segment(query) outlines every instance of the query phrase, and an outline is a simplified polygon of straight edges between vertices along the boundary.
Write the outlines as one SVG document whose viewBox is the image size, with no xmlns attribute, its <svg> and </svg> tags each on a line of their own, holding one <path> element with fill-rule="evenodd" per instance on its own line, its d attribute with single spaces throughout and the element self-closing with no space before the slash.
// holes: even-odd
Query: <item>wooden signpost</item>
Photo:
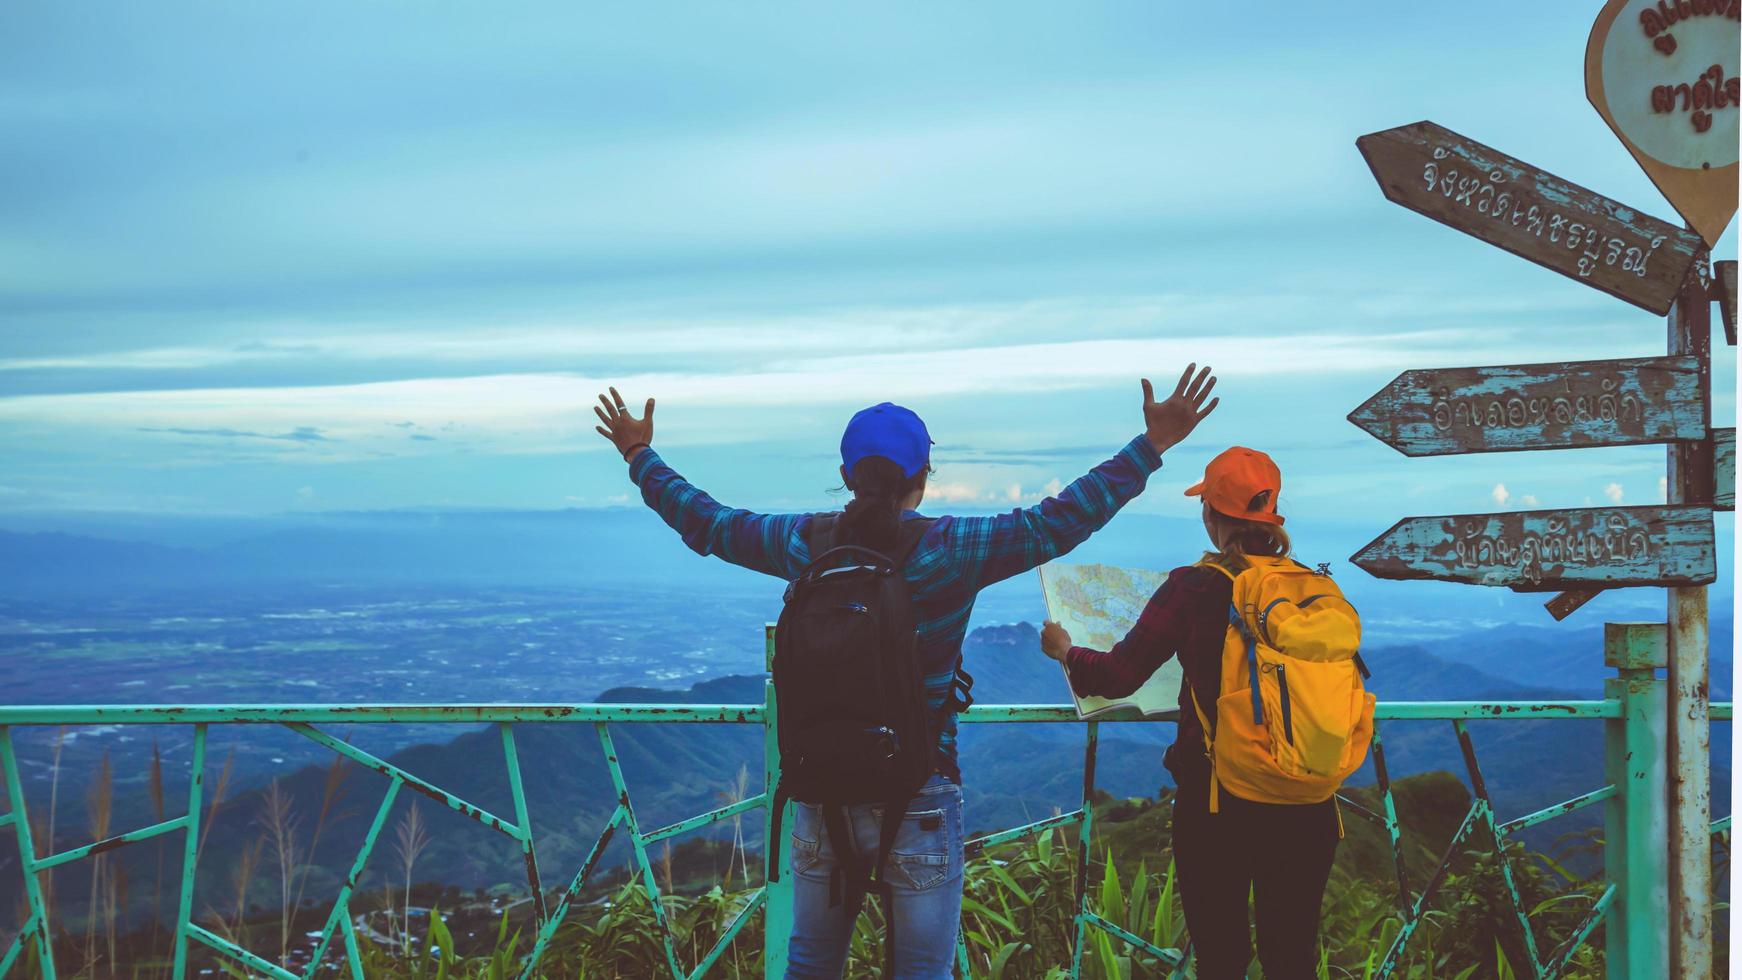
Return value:
<svg viewBox="0 0 1742 980">
<path fill-rule="evenodd" d="M 1702 308 L 1734 294 L 1735 263 L 1718 263 L 1716 283 L 1708 276 L 1706 242 L 1691 230 L 1672 226 L 1425 120 L 1362 136 L 1356 144 L 1388 200 L 1654 313 Z M 1670 500 L 1714 507 L 1722 477 L 1714 472 L 1709 409 L 1709 336 L 1704 346 L 1672 346 L 1668 357 L 1547 364 L 1406 371 L 1348 415 L 1351 422 L 1407 455 L 1419 456 L 1668 443 L 1679 456 L 1687 492 Z M 1555 620 L 1564 619 L 1605 588 L 1618 587 L 1622 580 L 1595 576 L 1560 579 L 1571 588 L 1544 604 Z M 1396 562 L 1374 562 L 1369 570 L 1382 577 L 1439 577 L 1404 572 Z M 1540 585 L 1493 578 L 1488 583 L 1536 591 Z M 1667 585 L 1667 580 L 1628 581 L 1638 585 Z M 1361 552 L 1369 556 L 1384 537 Z"/>
<path fill-rule="evenodd" d="M 1359 137 L 1357 144 L 1387 199 L 1526 259 L 1660 315 L 1667 312 L 1704 244 L 1698 235 L 1639 212 L 1439 126 L 1425 121 Z"/>
<path fill-rule="evenodd" d="M 1707 978 L 1713 971 L 1710 793 L 1709 630 L 1705 584 L 1715 579 L 1713 510 L 1734 510 L 1735 430 L 1710 427 L 1711 304 L 1719 303 L 1727 342 L 1736 344 L 1736 262 L 1720 262 L 1708 269 L 1708 247 L 1715 245 L 1737 210 L 1742 94 L 1742 0 L 1606 0 L 1591 32 L 1584 57 L 1587 98 L 1688 225 L 1679 229 L 1427 121 L 1361 136 L 1356 143 L 1388 200 L 1668 319 L 1668 357 L 1405 372 L 1349 415 L 1350 421 L 1409 456 L 1667 443 L 1667 505 L 1405 518 L 1353 556 L 1355 564 L 1382 578 L 1440 580 L 1534 591 L 1562 591 L 1545 605 L 1560 620 L 1607 587 L 1654 586 L 1667 589 L 1667 839 L 1655 862 L 1668 908 L 1613 907 L 1611 914 L 1652 917 L 1666 926 L 1668 963 L 1611 935 L 1610 977 L 1643 968 L 1680 978 Z"/>
<path fill-rule="evenodd" d="M 1347 416 L 1351 422 L 1409 457 L 1661 443 L 1704 439 L 1708 426 L 1705 402 L 1701 399 L 1699 363 L 1695 357 L 1682 356 L 1548 364 L 1415 370 L 1404 372 Z"/>
<path fill-rule="evenodd" d="M 1709 507 L 1675 506 L 1573 509 L 1405 518 L 1351 557 L 1354 564 L 1385 579 L 1427 579 L 1543 591 L 1584 584 L 1613 586 L 1710 583 L 1716 575 L 1713 517 Z"/>
</svg>

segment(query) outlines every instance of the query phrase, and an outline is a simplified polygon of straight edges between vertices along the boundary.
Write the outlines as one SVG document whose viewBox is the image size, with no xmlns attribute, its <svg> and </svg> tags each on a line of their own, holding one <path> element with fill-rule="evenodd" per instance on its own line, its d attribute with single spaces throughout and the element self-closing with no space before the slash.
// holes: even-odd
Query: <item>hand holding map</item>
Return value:
<svg viewBox="0 0 1742 980">
<path fill-rule="evenodd" d="M 1071 635 L 1060 623 L 1048 619 L 1043 624 L 1040 637 L 1042 651 L 1051 658 L 1063 663 L 1073 643 Z"/>
<path fill-rule="evenodd" d="M 1168 573 L 1145 569 L 1130 569 L 1099 565 L 1048 565 L 1038 569 L 1049 618 L 1070 643 L 1101 650 L 1111 650 L 1129 631 L 1151 597 L 1165 581 Z M 1089 719 L 1129 706 L 1136 709 L 1148 718 L 1171 719 L 1177 716 L 1182 670 L 1177 660 L 1168 660 L 1131 695 L 1113 699 L 1073 695 L 1080 718 Z M 1043 650 L 1047 635 L 1043 629 Z"/>
</svg>

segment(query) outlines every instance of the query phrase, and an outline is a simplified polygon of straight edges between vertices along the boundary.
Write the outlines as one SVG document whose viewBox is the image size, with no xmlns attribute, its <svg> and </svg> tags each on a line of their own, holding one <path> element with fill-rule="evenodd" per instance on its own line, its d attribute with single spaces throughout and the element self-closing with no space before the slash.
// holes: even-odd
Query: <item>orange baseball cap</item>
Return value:
<svg viewBox="0 0 1742 980">
<path fill-rule="evenodd" d="M 1185 491 L 1186 496 L 1202 496 L 1212 509 L 1229 517 L 1279 525 L 1284 524 L 1284 518 L 1276 512 L 1282 477 L 1278 468 L 1267 454 L 1237 445 L 1216 456 L 1207 466 L 1203 480 Z"/>
</svg>

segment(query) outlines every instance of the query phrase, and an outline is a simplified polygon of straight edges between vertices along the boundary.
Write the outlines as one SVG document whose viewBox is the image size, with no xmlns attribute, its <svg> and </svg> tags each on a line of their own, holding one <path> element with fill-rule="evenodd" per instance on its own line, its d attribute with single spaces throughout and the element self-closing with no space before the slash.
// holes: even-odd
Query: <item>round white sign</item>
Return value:
<svg viewBox="0 0 1742 980">
<path fill-rule="evenodd" d="M 1630 0 L 1615 18 L 1601 52 L 1602 85 L 1614 126 L 1641 151 L 1668 166 L 1698 170 L 1724 167 L 1738 162 L 1739 119 L 1742 115 L 1738 76 L 1742 61 L 1738 46 L 1742 0 Z"/>
</svg>

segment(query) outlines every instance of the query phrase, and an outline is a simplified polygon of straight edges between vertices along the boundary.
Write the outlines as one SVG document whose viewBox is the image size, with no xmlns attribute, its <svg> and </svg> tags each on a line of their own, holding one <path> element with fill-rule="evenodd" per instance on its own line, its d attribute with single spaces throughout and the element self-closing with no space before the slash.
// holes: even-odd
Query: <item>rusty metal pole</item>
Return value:
<svg viewBox="0 0 1742 980">
<path fill-rule="evenodd" d="M 1709 978 L 1713 971 L 1710 838 L 1710 781 L 1709 642 L 1707 589 L 1703 587 L 1674 587 L 1668 590 L 1669 755 L 1668 804 L 1669 818 L 1670 975 L 1679 978 Z M 1708 269 L 1705 256 L 1699 257 L 1669 316 L 1669 353 L 1696 355 L 1701 368 L 1701 396 L 1710 404 L 1711 325 Z M 1700 442 L 1671 444 L 1668 451 L 1667 495 L 1669 504 L 1710 502 L 1713 484 L 1713 441 L 1709 438 Z"/>
</svg>

